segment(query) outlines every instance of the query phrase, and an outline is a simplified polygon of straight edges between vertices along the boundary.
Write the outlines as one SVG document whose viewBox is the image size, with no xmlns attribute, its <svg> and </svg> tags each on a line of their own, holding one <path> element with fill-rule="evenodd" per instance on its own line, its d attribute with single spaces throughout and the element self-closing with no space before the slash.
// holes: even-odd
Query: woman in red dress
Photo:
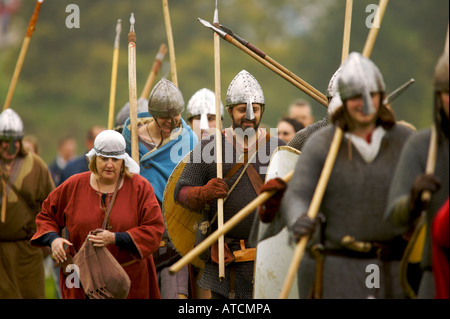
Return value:
<svg viewBox="0 0 450 319">
<path fill-rule="evenodd" d="M 50 246 L 55 259 L 62 264 L 69 256 L 73 257 L 88 237 L 95 247 L 107 247 L 112 254 L 122 266 L 130 278 L 131 286 L 127 299 L 160 298 L 160 296 L 152 254 L 157 250 L 164 231 L 164 220 L 152 187 L 148 181 L 139 175 L 139 167 L 125 151 L 126 144 L 122 134 L 112 130 L 105 130 L 96 137 L 93 148 L 88 154 L 90 171 L 74 175 L 68 179 L 52 192 L 44 202 L 41 211 L 36 218 L 37 230 L 30 243 L 35 246 Z M 61 266 L 60 275 L 61 294 L 63 298 L 87 298 L 82 288 L 67 282 Z M 106 229 L 95 235 L 89 235 L 90 231 L 101 228 L 107 208 L 117 184 L 119 183 L 117 195 L 111 211 Z M 67 238 L 61 237 L 61 229 L 67 228 Z"/>
</svg>

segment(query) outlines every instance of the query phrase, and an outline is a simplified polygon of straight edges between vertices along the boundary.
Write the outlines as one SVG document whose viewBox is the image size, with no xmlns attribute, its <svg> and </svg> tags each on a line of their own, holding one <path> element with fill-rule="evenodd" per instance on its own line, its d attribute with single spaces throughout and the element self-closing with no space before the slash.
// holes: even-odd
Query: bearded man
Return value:
<svg viewBox="0 0 450 319">
<path fill-rule="evenodd" d="M 228 88 L 226 96 L 226 109 L 232 121 L 232 126 L 221 131 L 222 147 L 222 162 L 223 179 L 217 177 L 216 144 L 216 134 L 205 138 L 195 147 L 175 187 L 174 200 L 195 213 L 204 213 L 205 219 L 211 231 L 217 230 L 217 198 L 224 198 L 223 210 L 225 223 L 250 202 L 260 194 L 270 157 L 277 147 L 286 144 L 282 140 L 269 134 L 259 126 L 265 110 L 265 100 L 261 86 L 255 78 L 245 70 L 241 70 L 231 82 Z M 212 246 L 210 254 L 206 257 L 204 273 L 198 284 L 204 289 L 210 289 L 212 298 L 234 298 L 251 299 L 253 291 L 253 277 L 255 249 L 248 241 L 254 217 L 252 213 L 225 235 L 225 279 L 220 282 L 217 260 L 217 244 Z"/>
</svg>

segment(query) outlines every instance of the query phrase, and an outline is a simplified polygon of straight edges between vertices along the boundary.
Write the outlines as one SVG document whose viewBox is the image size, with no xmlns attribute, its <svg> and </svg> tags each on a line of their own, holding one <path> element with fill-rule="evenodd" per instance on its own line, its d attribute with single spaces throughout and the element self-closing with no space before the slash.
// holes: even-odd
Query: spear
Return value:
<svg viewBox="0 0 450 319">
<path fill-rule="evenodd" d="M 119 53 L 119 49 L 121 26 L 121 19 L 118 19 L 116 27 L 116 33 L 114 45 L 113 56 L 112 73 L 111 80 L 110 99 L 109 108 L 108 125 L 108 129 L 113 129 L 114 114 L 115 102 L 116 88 L 117 78 L 117 73 Z"/>
<path fill-rule="evenodd" d="M 22 67 L 29 45 L 39 14 L 41 6 L 44 0 L 37 0 L 35 6 L 34 11 L 28 25 L 27 31 L 23 41 L 20 53 L 18 58 L 10 85 L 8 90 L 6 99 L 4 104 L 3 111 L 10 107 L 10 105 L 12 98 Z"/>
<path fill-rule="evenodd" d="M 220 104 L 221 100 L 220 81 L 220 35 L 214 32 L 214 59 L 215 81 L 215 88 L 216 120 L 216 150 L 217 172 L 217 178 L 223 178 L 222 165 L 222 152 L 221 119 L 221 115 Z M 225 277 L 224 248 L 224 235 L 219 237 L 218 244 L 219 275 L 219 280 L 222 281 Z M 217 211 L 218 230 L 222 231 L 224 222 L 223 211 L 223 198 L 219 198 L 217 201 L 217 205 L 218 213 Z M 217 28 L 219 25 L 217 1 L 216 0 L 213 23 Z"/>
<path fill-rule="evenodd" d="M 165 44 L 163 44 L 165 43 L 161 44 L 158 52 L 156 56 L 150 72 L 140 97 L 143 98 L 147 99 L 148 98 L 156 76 L 159 71 L 162 61 L 167 51 L 167 48 Z"/>
<path fill-rule="evenodd" d="M 324 100 L 327 100 L 326 96 L 318 90 L 302 79 L 285 67 L 273 59 L 264 52 L 246 40 L 236 34 L 230 29 L 223 25 L 219 27 L 232 37 L 236 39 L 240 43 L 277 68 L 301 84 L 319 97 Z"/>
<path fill-rule="evenodd" d="M 139 165 L 138 133 L 137 129 L 137 95 L 136 72 L 136 36 L 135 32 L 134 27 L 135 22 L 134 13 L 131 13 L 130 22 L 130 30 L 128 34 L 128 64 L 129 86 L 129 98 L 130 112 L 131 150 L 131 154 L 134 161 Z"/>
<path fill-rule="evenodd" d="M 276 67 L 271 63 L 257 54 L 241 43 L 233 37 L 221 29 L 217 28 L 207 21 L 200 18 L 197 19 L 205 26 L 211 29 L 228 42 L 234 45 L 240 49 L 277 74 L 307 94 L 326 107 L 327 107 L 328 103 L 326 98 L 323 98 L 315 93 L 281 70 Z"/>
<path fill-rule="evenodd" d="M 168 41 L 171 70 L 171 78 L 173 83 L 178 87 L 178 83 L 176 66 L 175 53 L 171 23 L 169 9 L 168 0 L 162 0 L 165 24 Z"/>
<path fill-rule="evenodd" d="M 314 220 L 316 217 L 324 195 L 342 140 L 343 136 L 343 130 L 338 126 L 336 126 L 335 132 L 324 166 L 307 212 L 308 217 Z M 290 291 L 294 277 L 297 272 L 309 238 L 307 236 L 303 236 L 297 244 L 295 248 L 293 257 L 280 295 L 280 299 L 286 299 Z M 369 58 L 371 54 L 372 50 L 378 31 L 372 32 L 373 28 L 372 28 L 366 41 L 362 56 Z M 388 0 L 380 0 L 379 9 L 376 14 L 376 18 L 381 23 L 387 4 Z M 345 25 L 350 24 L 351 16 L 346 14 L 345 19 L 346 21 Z M 349 53 L 343 50 L 342 61 Z M 350 27 L 344 27 L 345 32 L 350 32 Z M 344 35 L 344 41 L 349 40 L 349 35 Z M 351 0 L 346 3 L 347 6 L 352 5 Z M 347 7 L 346 12 L 350 11 Z M 345 44 L 342 46 L 348 48 Z"/>
</svg>

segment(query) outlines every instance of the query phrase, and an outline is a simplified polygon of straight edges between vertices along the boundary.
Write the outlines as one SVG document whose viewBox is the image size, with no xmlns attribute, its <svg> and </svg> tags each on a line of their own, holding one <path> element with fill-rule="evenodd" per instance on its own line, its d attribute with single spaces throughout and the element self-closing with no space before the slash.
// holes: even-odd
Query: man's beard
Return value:
<svg viewBox="0 0 450 319">
<path fill-rule="evenodd" d="M 237 135 L 244 137 L 244 136 L 251 137 L 255 136 L 256 133 L 258 129 L 260 123 L 258 123 L 254 120 L 243 120 L 239 125 L 234 121 L 232 122 L 232 126 L 235 133 Z M 248 127 L 244 128 L 244 123 L 254 123 L 253 127 Z"/>
</svg>

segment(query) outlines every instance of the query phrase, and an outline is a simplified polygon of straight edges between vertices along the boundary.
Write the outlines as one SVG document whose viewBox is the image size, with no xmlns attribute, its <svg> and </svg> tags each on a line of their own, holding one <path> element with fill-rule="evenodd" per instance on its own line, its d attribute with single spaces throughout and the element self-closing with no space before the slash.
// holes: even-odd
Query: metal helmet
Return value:
<svg viewBox="0 0 450 319">
<path fill-rule="evenodd" d="M 187 107 L 187 116 L 188 120 L 195 116 L 200 115 L 200 129 L 208 129 L 209 127 L 207 118 L 207 114 L 216 114 L 216 96 L 214 92 L 207 88 L 203 88 L 194 93 L 188 102 Z M 223 104 L 224 103 L 220 102 L 221 110 L 221 118 L 223 115 Z"/>
<path fill-rule="evenodd" d="M 0 114 L 0 139 L 8 141 L 10 145 L 9 148 L 9 153 L 13 155 L 16 151 L 15 142 L 22 139 L 24 135 L 23 128 L 23 123 L 21 119 L 17 113 L 9 108 L 5 110 Z"/>
<path fill-rule="evenodd" d="M 261 106 L 265 106 L 265 100 L 262 88 L 256 79 L 247 70 L 241 70 L 235 77 L 231 82 L 228 88 L 226 96 L 226 107 L 228 108 L 234 105 L 241 104 L 247 104 L 246 117 L 249 120 L 253 120 L 254 116 L 252 104 L 255 103 L 261 104 Z"/>
<path fill-rule="evenodd" d="M 125 121 L 130 117 L 130 105 L 128 101 L 122 108 L 117 115 L 115 121 L 115 125 L 117 126 L 124 125 Z M 148 103 L 147 99 L 140 97 L 137 102 L 137 113 L 146 112 L 148 111 Z"/>
<path fill-rule="evenodd" d="M 164 78 L 162 78 L 154 87 L 151 92 L 149 97 L 148 104 L 148 112 L 154 117 L 173 117 L 183 112 L 185 103 L 181 92 L 177 86 L 176 86 L 170 81 Z"/>
<path fill-rule="evenodd" d="M 336 72 L 335 72 L 330 80 L 328 87 L 326 91 L 326 95 L 328 99 L 328 114 L 332 115 L 336 110 L 342 106 L 342 101 L 340 97 L 338 86 L 338 79 L 340 74 L 342 70 L 342 66 L 340 66 Z"/>
<path fill-rule="evenodd" d="M 24 134 L 23 129 L 23 123 L 19 115 L 12 109 L 9 108 L 5 110 L 0 114 L 0 138 L 3 139 L 16 141 L 22 139 Z"/>
<path fill-rule="evenodd" d="M 351 52 L 342 65 L 342 69 L 338 78 L 338 88 L 342 102 L 355 96 L 361 95 L 364 102 L 363 110 L 364 114 L 373 114 L 375 111 L 371 97 L 371 93 L 378 92 L 385 92 L 385 86 L 382 74 L 376 65 L 369 59 L 356 52 Z"/>
<path fill-rule="evenodd" d="M 333 97 L 337 94 L 339 94 L 338 85 L 338 78 L 342 70 L 342 66 L 340 66 L 333 75 L 332 78 L 331 78 L 326 91 L 326 97 L 329 99 Z"/>
<path fill-rule="evenodd" d="M 445 51 L 441 56 L 438 61 L 435 68 L 434 77 L 433 79 L 435 91 L 440 92 L 449 92 L 449 52 Z"/>
</svg>

